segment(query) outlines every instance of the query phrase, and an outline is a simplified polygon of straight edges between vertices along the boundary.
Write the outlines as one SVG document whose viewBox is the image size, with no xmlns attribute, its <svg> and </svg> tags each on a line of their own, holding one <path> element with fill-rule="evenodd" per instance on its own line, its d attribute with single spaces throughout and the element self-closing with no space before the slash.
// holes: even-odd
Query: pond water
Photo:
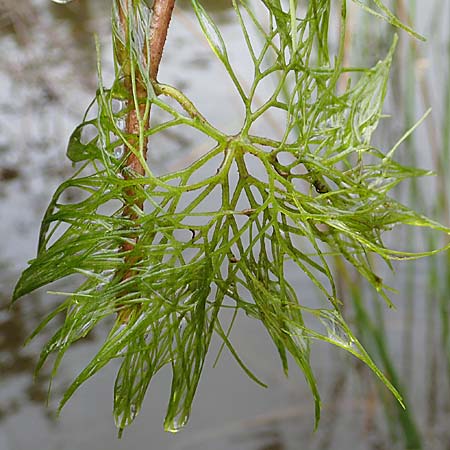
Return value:
<svg viewBox="0 0 450 450">
<path fill-rule="evenodd" d="M 118 441 L 111 414 L 113 382 L 117 368 L 112 365 L 84 385 L 56 419 L 54 410 L 67 383 L 79 372 L 94 354 L 102 329 L 73 348 L 54 383 L 49 403 L 46 407 L 48 381 L 46 372 L 33 381 L 33 372 L 45 334 L 23 349 L 24 339 L 57 301 L 43 290 L 20 301 L 12 310 L 7 309 L 12 289 L 21 271 L 35 254 L 40 221 L 53 191 L 73 170 L 65 155 L 66 139 L 79 122 L 96 89 L 96 65 L 93 32 L 98 33 L 101 44 L 105 85 L 112 79 L 111 46 L 109 40 L 109 0 L 79 0 L 62 7 L 45 0 L 0 0 L 0 86 L 0 233 L 2 237 L 0 261 L 0 450 L 108 450 L 131 449 L 166 450 L 335 450 L 450 449 L 450 393 L 440 327 L 449 318 L 438 314 L 439 301 L 426 274 L 430 267 L 425 261 L 399 266 L 396 277 L 390 275 L 393 284 L 404 293 L 393 298 L 399 309 L 379 312 L 384 315 L 382 336 L 404 385 L 410 404 L 408 421 L 400 414 L 390 396 L 365 367 L 336 349 L 316 343 L 313 347 L 313 362 L 323 399 L 323 418 L 318 431 L 313 433 L 313 404 L 302 376 L 293 366 L 290 378 L 284 378 L 275 350 L 259 324 L 242 316 L 231 337 L 246 362 L 270 387 L 264 390 L 246 376 L 226 351 L 213 369 L 214 353 L 207 362 L 187 428 L 176 435 L 163 432 L 162 424 L 170 386 L 169 372 L 162 372 L 152 384 L 140 416 Z M 214 59 L 209 48 L 201 39 L 187 0 L 178 3 L 159 79 L 182 88 L 214 125 L 232 133 L 241 124 L 242 110 L 224 70 Z M 437 115 L 445 113 L 440 92 L 445 92 L 447 66 L 442 57 L 447 35 L 441 31 L 449 14 L 437 14 L 428 1 L 418 0 L 417 28 L 431 37 L 429 43 L 415 46 L 422 56 L 417 59 L 423 87 L 418 103 L 432 104 Z M 199 136 L 170 133 L 159 144 L 165 151 L 150 153 L 150 164 L 157 171 L 167 171 L 193 160 L 205 150 Z M 213 12 L 224 33 L 232 58 L 239 60 L 241 43 L 228 0 L 202 2 Z M 405 125 L 396 117 L 402 113 L 404 94 L 393 90 L 387 108 L 394 116 L 387 135 L 399 136 Z M 429 145 L 430 127 L 418 131 L 415 145 L 428 149 L 420 154 L 421 164 L 431 168 L 436 161 Z M 412 445 L 415 429 L 409 428 L 414 422 L 422 437 L 422 447 Z M 405 290 L 402 281 L 412 274 L 415 286 Z M 238 73 L 245 79 L 249 71 L 243 60 Z M 407 37 L 402 35 L 401 57 L 408 50 Z M 398 63 L 394 76 L 401 77 L 402 65 Z M 416 236 L 400 236 L 407 245 Z M 435 140 L 442 141 L 437 121 Z M 315 294 L 300 286 L 305 297 Z"/>
</svg>

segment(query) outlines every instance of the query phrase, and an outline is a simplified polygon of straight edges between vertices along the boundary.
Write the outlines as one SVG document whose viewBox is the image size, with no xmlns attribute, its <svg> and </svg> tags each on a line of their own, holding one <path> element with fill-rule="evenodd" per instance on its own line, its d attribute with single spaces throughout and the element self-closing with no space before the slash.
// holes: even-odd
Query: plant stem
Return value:
<svg viewBox="0 0 450 450">
<path fill-rule="evenodd" d="M 148 97 L 147 86 L 144 80 L 145 76 L 138 72 L 134 77 L 131 73 L 126 74 L 125 85 L 129 98 L 127 107 L 133 105 L 127 115 L 125 123 L 127 133 L 130 137 L 131 144 L 142 152 L 142 160 L 146 160 L 148 144 L 148 137 L 144 134 L 150 127 L 150 106 L 140 100 Z M 148 68 L 151 82 L 155 84 L 173 11 L 175 0 L 155 0 L 151 19 L 149 39 L 145 41 L 142 51 L 143 66 Z M 135 188 L 131 187 L 126 190 L 128 201 L 124 208 L 123 216 L 137 221 L 138 217 L 137 209 L 143 210 L 143 199 L 138 198 Z M 129 152 L 122 172 L 125 179 L 132 177 L 136 174 L 140 176 L 145 176 L 145 168 L 136 152 Z M 129 16 L 133 7 L 133 0 L 119 0 L 119 19 L 125 38 L 126 47 L 131 46 L 129 39 Z M 135 275 L 133 268 L 140 258 L 136 256 L 125 256 L 125 265 L 130 267 L 122 277 L 123 281 Z M 122 244 L 121 251 L 129 253 L 134 249 L 138 240 L 137 235 L 131 240 Z M 119 320 L 126 322 L 131 312 L 128 307 L 119 312 Z M 150 63 L 148 63 L 148 41 L 150 46 Z"/>
<path fill-rule="evenodd" d="M 152 81 L 156 81 L 162 55 L 173 11 L 175 0 L 155 0 L 153 8 L 153 13 L 150 30 L 150 53 L 151 57 L 150 70 L 150 76 Z"/>
<path fill-rule="evenodd" d="M 149 68 L 149 74 L 152 82 L 156 82 L 157 76 L 170 23 L 175 2 L 175 0 L 155 0 L 153 7 L 153 12 L 150 27 L 150 64 L 148 64 L 147 57 L 147 47 L 146 42 L 142 50 L 143 60 Z M 130 110 L 126 118 L 126 130 L 128 134 L 138 137 L 140 133 L 140 118 L 144 117 L 146 108 L 145 104 L 140 105 Z M 119 4 L 119 15 L 122 28 L 127 40 L 128 38 L 128 15 L 132 6 L 133 0 L 122 0 Z M 131 153 L 128 157 L 126 167 L 141 175 L 145 175 L 145 169 L 135 154 Z M 136 74 L 136 93 L 139 101 L 147 96 L 147 90 L 141 74 Z M 126 82 L 126 88 L 129 94 L 129 102 L 133 102 L 134 93 L 130 77 L 128 76 Z M 148 114 L 144 127 L 144 131 L 150 128 L 150 115 Z M 147 150 L 147 142 L 144 142 L 143 156 L 145 160 Z"/>
</svg>

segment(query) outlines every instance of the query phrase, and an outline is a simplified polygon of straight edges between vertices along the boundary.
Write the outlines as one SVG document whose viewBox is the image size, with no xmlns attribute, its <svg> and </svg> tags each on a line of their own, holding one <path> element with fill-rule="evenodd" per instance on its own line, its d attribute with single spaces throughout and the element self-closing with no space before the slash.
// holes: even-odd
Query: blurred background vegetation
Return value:
<svg viewBox="0 0 450 450">
<path fill-rule="evenodd" d="M 375 360 L 403 394 L 409 407 L 404 412 L 385 388 L 359 362 L 322 344 L 313 359 L 324 403 L 324 418 L 317 433 L 313 433 L 312 405 L 301 375 L 284 380 L 272 350 L 267 353 L 267 339 L 256 325 L 244 319 L 231 338 L 258 374 L 262 373 L 271 389 L 263 390 L 244 377 L 230 357 L 224 356 L 216 370 L 208 370 L 202 380 L 189 427 L 177 436 L 163 434 L 161 423 L 167 382 L 162 374 L 145 404 L 144 411 L 122 441 L 116 441 L 110 414 L 111 391 L 114 368 L 87 383 L 57 421 L 46 407 L 47 387 L 45 373 L 33 384 L 31 376 L 43 338 L 24 350 L 21 346 L 31 330 L 55 302 L 43 291 L 9 311 L 8 304 L 15 280 L 35 251 L 40 220 L 53 190 L 73 170 L 65 157 L 66 142 L 74 126 L 78 123 L 96 88 L 95 52 L 92 33 L 98 33 L 102 42 L 105 78 L 112 77 L 109 19 L 110 0 L 77 0 L 63 7 L 44 0 L 0 0 L 0 43 L 2 50 L 0 108 L 0 208 L 2 245 L 0 263 L 0 450 L 149 448 L 153 450 L 178 449 L 330 450 L 350 449 L 449 449 L 450 435 L 450 257 L 448 253 L 417 261 L 396 264 L 396 274 L 385 272 L 386 282 L 399 292 L 392 296 L 397 310 L 390 310 L 344 267 L 338 264 L 341 296 L 348 306 L 346 316 Z M 434 170 L 437 176 L 412 180 L 398 188 L 396 195 L 401 201 L 450 226 L 450 35 L 448 29 L 450 5 L 443 0 L 393 0 L 387 3 L 403 22 L 411 25 L 428 39 L 422 44 L 401 31 L 385 111 L 390 117 L 380 125 L 377 135 L 379 148 L 388 148 L 432 106 L 433 111 L 420 128 L 403 143 L 396 156 L 404 163 Z M 222 128 L 233 130 L 239 123 L 238 102 L 221 67 L 213 61 L 208 48 L 199 39 L 188 1 L 179 1 L 160 78 L 186 91 L 196 102 L 200 110 Z M 355 65 L 373 65 L 389 48 L 395 30 L 352 6 L 349 11 L 350 30 L 345 57 Z M 198 137 L 169 133 L 161 143 L 165 151 L 150 155 L 151 164 L 163 172 L 183 165 L 204 152 Z M 79 344 L 64 366 L 49 405 L 54 406 L 59 394 L 95 350 L 90 341 Z M 239 56 L 239 46 L 228 0 L 202 2 L 222 25 L 233 54 Z M 441 247 L 446 242 L 412 229 L 407 233 L 395 235 L 396 246 L 413 250 Z M 269 118 L 266 127 L 277 127 Z"/>
</svg>

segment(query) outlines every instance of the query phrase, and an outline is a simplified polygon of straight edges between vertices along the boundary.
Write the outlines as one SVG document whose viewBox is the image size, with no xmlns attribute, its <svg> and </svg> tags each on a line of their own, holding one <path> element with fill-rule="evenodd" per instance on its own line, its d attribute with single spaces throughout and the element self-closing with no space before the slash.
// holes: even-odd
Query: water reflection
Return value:
<svg viewBox="0 0 450 450">
<path fill-rule="evenodd" d="M 13 0 L 2 0 L 0 3 L 0 33 L 8 33 L 15 37 L 20 44 L 27 44 L 29 30 L 33 26 L 34 22 L 33 18 L 35 17 L 36 11 L 30 0 L 15 1 Z"/>
<path fill-rule="evenodd" d="M 1 167 L 0 170 L 0 181 L 8 182 L 18 178 L 20 175 L 20 173 L 18 169 L 13 167 Z"/>
<path fill-rule="evenodd" d="M 76 46 L 82 48 L 88 61 L 92 62 L 93 56 L 95 56 L 95 48 L 93 44 L 92 35 L 95 30 L 92 29 L 93 19 L 93 12 L 92 1 L 84 0 L 78 0 L 80 1 L 73 2 L 63 7 L 52 2 L 47 2 L 47 6 L 52 16 L 52 20 L 57 21 L 65 21 L 67 24 L 66 29 L 70 32 L 70 36 Z M 105 7 L 107 7 L 107 2 L 99 0 Z"/>
<path fill-rule="evenodd" d="M 35 436 L 48 444 L 45 450 L 93 448 L 146 448 L 151 438 L 152 450 L 233 450 L 308 450 L 385 449 L 402 448 L 403 442 L 397 425 L 399 421 L 390 397 L 386 397 L 370 373 L 352 360 L 343 361 L 333 352 L 322 351 L 316 362 L 324 400 L 324 417 L 318 433 L 312 434 L 311 403 L 300 376 L 291 381 L 280 378 L 278 364 L 271 360 L 272 348 L 265 345 L 265 337 L 255 325 L 246 323 L 233 337 L 252 365 L 258 368 L 271 383 L 271 391 L 261 391 L 245 378 L 229 358 L 215 371 L 207 366 L 189 428 L 175 437 L 168 437 L 162 432 L 161 419 L 166 400 L 166 379 L 159 381 L 164 388 L 153 390 L 142 416 L 122 441 L 116 441 L 110 415 L 112 370 L 102 378 L 94 380 L 70 405 L 55 429 L 37 428 Z M 54 5 L 46 0 L 1 0 L 0 5 L 0 29 L 4 63 L 0 69 L 0 77 L 5 87 L 0 94 L 0 200 L 0 235 L 9 237 L 2 244 L 2 258 L 6 258 L 15 278 L 28 259 L 34 256 L 37 229 L 50 195 L 58 183 L 73 171 L 64 155 L 67 137 L 80 118 L 96 89 L 95 61 L 92 32 L 97 30 L 107 49 L 109 39 L 108 13 L 111 0 L 80 0 L 65 6 Z M 0 450 L 2 432 L 13 436 L 21 450 L 37 449 L 22 436 L 33 423 L 33 405 L 44 405 L 47 397 L 47 377 L 31 381 L 39 346 L 23 349 L 22 344 L 38 320 L 45 316 L 50 307 L 37 296 L 25 298 L 11 311 L 7 307 L 12 281 L 0 296 L 0 370 L 1 374 L 0 411 Z M 450 440 L 448 425 L 448 401 L 445 363 L 436 359 L 441 347 L 436 333 L 429 338 L 428 347 L 417 337 L 426 333 L 424 306 L 415 306 L 414 356 L 406 377 L 421 427 L 429 438 L 425 448 L 436 450 L 446 449 Z M 184 85 L 208 117 L 214 116 L 221 123 L 234 120 L 235 111 L 233 105 L 227 111 L 229 93 L 219 71 L 214 72 L 209 46 L 191 44 L 192 30 L 172 28 L 170 38 L 177 45 L 164 56 L 169 65 L 164 75 L 173 84 Z M 192 148 L 193 137 L 174 133 L 164 138 L 159 155 L 151 156 L 153 163 L 168 167 L 182 152 Z M 201 2 L 227 27 L 231 2 L 226 0 L 211 0 Z M 394 362 L 401 352 L 399 335 L 404 327 L 390 311 L 391 322 L 386 326 L 392 336 Z M 76 351 L 71 360 L 74 374 L 86 363 L 86 351 Z M 182 14 L 188 17 L 191 28 L 195 27 L 188 0 L 179 0 L 178 5 Z M 79 434 L 90 427 L 89 444 L 79 445 Z M 39 418 L 52 410 L 39 408 Z M 95 425 L 85 422 L 88 412 Z M 422 297 L 428 299 L 430 295 L 427 288 Z M 385 414 L 392 420 L 386 427 Z M 222 106 L 217 115 L 217 104 Z"/>
<path fill-rule="evenodd" d="M 9 309 L 9 296 L 4 293 L 0 293 L 0 365 L 1 381 L 3 385 L 9 381 L 16 382 L 23 379 L 23 390 L 9 390 L 8 395 L 1 395 L 0 406 L 0 420 L 19 412 L 21 408 L 31 404 L 38 404 L 43 407 L 43 411 L 46 415 L 51 412 L 46 408 L 48 384 L 48 376 L 40 375 L 33 380 L 33 374 L 37 361 L 37 354 L 29 349 L 24 348 L 23 344 L 31 332 L 30 326 L 33 322 L 33 317 L 41 317 L 46 309 L 39 307 L 40 302 L 33 302 L 33 308 L 27 311 L 20 305 L 14 308 Z"/>
</svg>

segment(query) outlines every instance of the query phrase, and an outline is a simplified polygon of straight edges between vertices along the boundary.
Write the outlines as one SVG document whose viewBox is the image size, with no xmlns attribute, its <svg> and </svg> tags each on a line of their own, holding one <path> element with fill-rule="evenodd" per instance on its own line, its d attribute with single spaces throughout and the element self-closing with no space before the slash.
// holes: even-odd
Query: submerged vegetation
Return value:
<svg viewBox="0 0 450 450">
<path fill-rule="evenodd" d="M 301 8 L 297 1 L 261 0 L 255 9 L 246 1 L 233 0 L 234 14 L 242 29 L 243 44 L 254 68 L 251 86 L 242 85 L 219 28 L 198 0 L 191 2 L 205 38 L 228 73 L 241 100 L 245 115 L 240 132 L 229 136 L 213 126 L 181 91 L 156 80 L 173 1 L 155 1 L 153 14 L 144 0 L 114 0 L 112 19 L 116 77 L 110 89 L 103 85 L 100 63 L 98 92 L 84 119 L 71 136 L 66 155 L 79 166 L 75 174 L 58 188 L 43 219 L 38 254 L 17 284 L 13 300 L 49 283 L 77 274 L 85 279 L 41 324 L 34 335 L 62 312 L 66 320 L 42 350 L 38 371 L 52 353 L 56 353 L 53 376 L 70 344 L 86 336 L 100 321 L 113 317 L 114 323 L 100 350 L 68 389 L 61 402 L 61 408 L 81 384 L 115 358 L 122 361 L 114 388 L 114 417 L 121 431 L 136 418 L 152 377 L 166 365 L 172 368 L 172 385 L 165 423 L 166 430 L 176 431 L 186 423 L 213 335 L 217 335 L 249 376 L 263 385 L 240 358 L 228 337 L 239 310 L 261 322 L 274 342 L 286 374 L 290 355 L 303 372 L 314 397 L 316 422 L 320 416 L 320 397 L 310 361 L 311 341 L 321 340 L 348 351 L 368 365 L 401 403 L 392 372 L 384 377 L 343 317 L 343 303 L 336 286 L 336 277 L 351 269 L 359 273 L 390 306 L 389 289 L 375 270 L 375 257 L 391 266 L 393 260 L 411 259 L 437 253 L 433 250 L 415 253 L 385 246 L 382 234 L 399 225 L 423 227 L 449 234 L 449 230 L 393 199 L 390 192 L 403 180 L 432 173 L 398 163 L 395 153 L 410 131 L 388 150 L 376 149 L 371 138 L 380 121 L 397 37 L 381 61 L 369 68 L 346 65 L 347 1 L 311 0 Z M 152 147 L 152 138 L 174 127 L 182 131 L 192 128 L 203 134 L 212 147 L 205 155 L 183 170 L 157 176 L 147 164 L 146 151 L 164 151 Z M 314 307 L 293 288 L 292 267 L 306 275 L 318 292 Z M 373 10 L 364 2 L 353 1 L 369 13 L 420 38 L 377 0 Z M 266 114 L 275 114 L 284 132 L 271 139 L 259 131 L 258 120 Z M 340 19 L 337 45 L 329 44 L 334 13 Z M 260 103 L 260 88 L 272 83 L 267 101 Z M 69 202 L 64 195 L 79 190 L 80 201 Z M 233 318 L 226 326 L 221 311 L 233 310 Z M 354 294 L 359 321 L 367 320 Z"/>
</svg>

